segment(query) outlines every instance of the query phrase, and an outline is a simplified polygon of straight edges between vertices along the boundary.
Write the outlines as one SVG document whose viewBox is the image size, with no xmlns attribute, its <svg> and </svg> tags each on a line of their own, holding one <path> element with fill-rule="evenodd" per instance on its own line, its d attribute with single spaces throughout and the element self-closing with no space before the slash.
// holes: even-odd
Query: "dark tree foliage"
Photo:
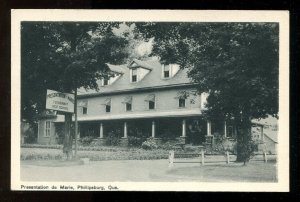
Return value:
<svg viewBox="0 0 300 202">
<path fill-rule="evenodd" d="M 264 118 L 268 115 L 277 117 L 278 111 L 278 90 L 279 86 L 278 82 L 279 66 L 279 27 L 277 23 L 177 23 L 136 23 L 136 29 L 137 35 L 142 36 L 147 39 L 154 38 L 154 45 L 152 55 L 158 56 L 167 63 L 175 63 L 180 64 L 182 68 L 190 68 L 189 75 L 193 82 L 197 83 L 198 92 L 205 92 L 209 93 L 207 106 L 207 110 L 204 112 L 208 119 L 233 119 L 237 128 L 238 136 L 238 144 L 237 148 L 238 152 L 237 161 L 244 161 L 249 159 L 245 152 L 249 146 L 251 138 L 251 120 L 255 118 Z"/>
<path fill-rule="evenodd" d="M 39 113 L 45 110 L 46 96 L 46 90 L 50 89 L 68 93 L 74 93 L 74 90 L 80 87 L 98 89 L 97 80 L 106 76 L 109 74 L 108 70 L 107 63 L 120 64 L 128 57 L 128 40 L 124 37 L 116 36 L 112 31 L 113 27 L 118 27 L 119 23 L 72 22 L 22 22 L 21 27 L 21 117 L 28 122 L 32 123 L 36 122 Z M 68 153 L 72 148 L 72 136 L 70 131 L 72 116 L 69 112 L 65 116 L 65 132 L 64 151 Z"/>
</svg>

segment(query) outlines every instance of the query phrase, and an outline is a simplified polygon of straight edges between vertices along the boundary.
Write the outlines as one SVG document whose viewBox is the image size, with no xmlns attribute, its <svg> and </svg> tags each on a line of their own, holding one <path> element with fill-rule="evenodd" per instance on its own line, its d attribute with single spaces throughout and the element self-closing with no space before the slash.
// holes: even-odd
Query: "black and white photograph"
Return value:
<svg viewBox="0 0 300 202">
<path fill-rule="evenodd" d="M 289 191 L 289 11 L 259 11 L 141 10 L 12 10 L 12 34 L 11 38 L 12 56 L 12 90 L 11 188 L 15 190 L 64 191 L 269 191 Z"/>
</svg>

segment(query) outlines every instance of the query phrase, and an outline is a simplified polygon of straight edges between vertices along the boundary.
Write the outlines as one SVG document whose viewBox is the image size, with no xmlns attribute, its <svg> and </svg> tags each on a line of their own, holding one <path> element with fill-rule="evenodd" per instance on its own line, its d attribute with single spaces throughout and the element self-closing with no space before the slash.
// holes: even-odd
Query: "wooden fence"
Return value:
<svg viewBox="0 0 300 202">
<path fill-rule="evenodd" d="M 175 165 L 173 164 L 188 163 L 195 163 L 199 164 L 203 166 L 206 164 L 217 163 L 224 163 L 228 164 L 234 161 L 230 161 L 230 156 L 234 156 L 236 155 L 231 155 L 228 151 L 224 154 L 226 155 L 218 155 L 219 156 L 224 156 L 224 160 L 206 161 L 205 156 L 212 156 L 216 157 L 217 155 L 211 155 L 205 154 L 204 149 L 201 149 L 200 153 L 175 153 L 174 151 L 170 151 L 169 154 L 169 167 L 173 167 Z M 259 155 L 263 155 L 263 160 L 255 159 L 257 160 L 250 160 L 253 161 L 264 161 L 266 164 L 268 161 L 267 153 L 265 152 L 262 153 L 264 154 L 256 154 L 256 156 Z M 188 159 L 190 160 L 179 161 L 179 159 Z M 192 161 L 189 159 L 194 158 L 195 161 Z"/>
</svg>

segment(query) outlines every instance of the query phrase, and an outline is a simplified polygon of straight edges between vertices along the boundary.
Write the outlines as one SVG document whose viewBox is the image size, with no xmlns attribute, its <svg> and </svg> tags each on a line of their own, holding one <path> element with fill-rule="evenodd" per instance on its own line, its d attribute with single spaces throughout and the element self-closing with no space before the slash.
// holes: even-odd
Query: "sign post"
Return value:
<svg viewBox="0 0 300 202">
<path fill-rule="evenodd" d="M 73 94 L 67 93 L 63 93 L 56 91 L 47 89 L 46 104 L 46 109 L 54 110 L 63 112 L 68 113 L 74 113 L 75 115 L 75 159 L 77 155 L 77 137 L 78 131 L 77 112 L 77 88 L 75 91 L 75 95 Z"/>
<path fill-rule="evenodd" d="M 74 105 L 75 121 L 75 159 L 77 156 L 77 145 L 78 131 L 78 127 L 77 112 L 77 89 L 75 89 L 75 100 Z"/>
</svg>

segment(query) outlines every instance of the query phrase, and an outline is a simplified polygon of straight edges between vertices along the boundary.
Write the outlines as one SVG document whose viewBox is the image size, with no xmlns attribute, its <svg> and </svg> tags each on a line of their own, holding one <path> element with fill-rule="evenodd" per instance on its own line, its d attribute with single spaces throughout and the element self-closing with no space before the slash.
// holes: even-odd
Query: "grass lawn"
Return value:
<svg viewBox="0 0 300 202">
<path fill-rule="evenodd" d="M 21 179 L 27 181 L 50 181 L 65 182 L 69 181 L 78 182 L 111 182 L 116 181 L 125 182 L 127 181 L 136 182 L 200 182 L 276 182 L 276 164 L 273 162 L 268 163 L 258 162 L 251 162 L 246 166 L 237 163 L 225 164 L 217 164 L 201 166 L 200 164 L 177 164 L 172 168 L 168 168 L 168 159 L 163 159 L 161 160 L 122 160 L 100 161 L 93 161 L 88 164 L 78 164 L 75 162 L 71 162 L 67 164 L 60 160 L 39 161 L 35 160 L 21 161 Z"/>
<path fill-rule="evenodd" d="M 146 150 L 138 148 L 105 148 L 100 151 L 78 151 L 78 158 L 88 158 L 92 161 L 85 165 L 81 161 L 77 160 L 67 162 L 62 159 L 63 155 L 61 149 L 29 148 L 21 148 L 21 174 L 23 180 L 36 181 L 100 181 L 171 181 L 185 181 L 208 182 L 277 182 L 277 177 L 276 156 L 268 156 L 268 163 L 262 162 L 262 155 L 257 156 L 253 159 L 245 166 L 241 163 L 234 163 L 235 156 L 230 156 L 231 164 L 225 164 L 225 156 L 205 155 L 205 166 L 200 165 L 200 158 L 186 159 L 175 159 L 174 162 L 191 161 L 198 163 L 174 163 L 173 167 L 169 169 L 168 151 L 160 149 L 152 150 Z"/>
<path fill-rule="evenodd" d="M 175 177 L 188 178 L 200 179 L 201 181 L 234 182 L 277 182 L 277 169 L 276 164 L 274 161 L 266 163 L 254 161 L 250 162 L 245 166 L 241 163 L 219 164 L 213 164 L 213 165 L 182 167 L 183 166 L 178 167 L 175 165 L 173 169 L 167 171 L 167 173 Z"/>
</svg>

